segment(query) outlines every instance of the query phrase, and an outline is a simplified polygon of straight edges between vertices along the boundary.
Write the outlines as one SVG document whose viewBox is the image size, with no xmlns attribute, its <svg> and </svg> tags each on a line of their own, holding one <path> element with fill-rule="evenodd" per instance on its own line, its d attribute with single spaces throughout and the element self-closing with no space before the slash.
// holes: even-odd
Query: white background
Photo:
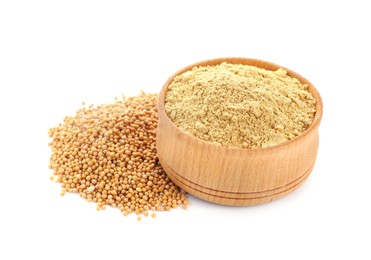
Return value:
<svg viewBox="0 0 371 260">
<path fill-rule="evenodd" d="M 191 259 L 283 259 L 371 259 L 371 209 L 370 124 L 371 117 L 370 76 L 371 43 L 370 38 L 370 10 L 367 1 L 183 1 L 42 1 L 0 0 L 0 161 L 0 259 Z M 59 196 L 60 186 L 49 180 L 48 162 L 50 154 L 47 131 L 77 110 L 83 101 L 96 104 L 113 101 L 115 96 L 136 94 L 141 90 L 158 92 L 168 77 L 178 69 L 201 60 L 229 56 L 258 58 L 279 64 L 297 72 L 311 81 L 321 93 L 324 104 L 324 113 L 320 131 L 320 147 L 317 162 L 310 177 L 301 188 L 287 197 L 268 204 L 251 207 L 228 207 L 207 203 L 190 196 L 189 210 L 180 209 L 158 214 L 156 219 L 146 218 L 137 223 L 134 215 L 124 218 L 116 208 L 97 213 L 94 204 L 90 204 L 75 195 Z"/>
</svg>

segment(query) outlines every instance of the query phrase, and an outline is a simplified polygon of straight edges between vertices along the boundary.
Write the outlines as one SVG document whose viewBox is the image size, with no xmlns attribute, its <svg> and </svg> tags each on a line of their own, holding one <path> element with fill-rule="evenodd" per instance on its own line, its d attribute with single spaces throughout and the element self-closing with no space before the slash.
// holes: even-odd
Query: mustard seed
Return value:
<svg viewBox="0 0 371 260">
<path fill-rule="evenodd" d="M 91 202 L 97 203 L 97 210 L 105 210 L 107 205 L 119 208 L 124 216 L 134 212 L 139 215 L 148 216 L 148 210 L 167 211 L 179 206 L 186 206 L 187 202 L 186 195 L 167 177 L 158 161 L 156 147 L 156 133 L 158 117 L 157 112 L 157 95 L 143 93 L 138 96 L 117 100 L 111 104 L 84 107 L 77 111 L 75 116 L 66 117 L 63 123 L 49 130 L 49 136 L 53 139 L 49 144 L 52 150 L 49 166 L 53 171 L 53 175 L 49 178 L 54 182 L 61 183 L 62 187 L 61 196 L 67 192 L 80 194 L 81 198 Z M 138 216 L 138 222 L 142 218 Z M 155 213 L 150 214 L 154 217 Z"/>
</svg>

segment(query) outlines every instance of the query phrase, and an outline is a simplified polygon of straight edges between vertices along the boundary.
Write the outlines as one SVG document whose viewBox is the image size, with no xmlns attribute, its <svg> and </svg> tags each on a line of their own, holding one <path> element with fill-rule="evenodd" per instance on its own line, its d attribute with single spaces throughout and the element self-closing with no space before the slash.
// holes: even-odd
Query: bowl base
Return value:
<svg viewBox="0 0 371 260">
<path fill-rule="evenodd" d="M 310 174 L 313 169 L 314 164 L 302 175 L 297 179 L 283 186 L 273 189 L 264 191 L 254 192 L 230 192 L 217 190 L 205 187 L 201 185 L 192 182 L 186 179 L 177 173 L 168 165 L 161 159 L 161 155 L 159 157 L 160 162 L 164 170 L 171 180 L 178 186 L 185 191 L 199 198 L 213 203 L 225 205 L 236 206 L 242 206 L 255 205 L 269 202 L 283 197 L 294 191 L 296 189 L 305 181 Z"/>
</svg>

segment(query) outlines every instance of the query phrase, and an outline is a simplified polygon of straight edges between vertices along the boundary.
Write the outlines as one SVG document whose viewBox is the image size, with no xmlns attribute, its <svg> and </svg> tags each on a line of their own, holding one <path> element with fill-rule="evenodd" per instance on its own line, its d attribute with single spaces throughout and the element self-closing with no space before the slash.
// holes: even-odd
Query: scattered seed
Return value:
<svg viewBox="0 0 371 260">
<path fill-rule="evenodd" d="M 157 95 L 143 93 L 138 96 L 117 100 L 112 104 L 84 107 L 78 111 L 75 116 L 65 118 L 63 124 L 49 130 L 49 135 L 53 140 L 49 144 L 52 150 L 49 166 L 54 170 L 50 180 L 61 183 L 63 188 L 61 195 L 67 192 L 78 193 L 83 199 L 97 203 L 97 210 L 105 210 L 107 205 L 119 208 L 124 216 L 134 212 L 148 217 L 148 210 L 171 210 L 172 207 L 183 206 L 187 203 L 186 194 L 179 189 L 167 176 L 158 161 L 156 147 L 156 133 L 158 117 L 157 112 Z M 155 217 L 154 212 L 150 216 Z"/>
<path fill-rule="evenodd" d="M 91 193 L 95 190 L 95 186 L 89 186 L 91 187 L 87 188 L 86 192 L 89 193 Z"/>
</svg>

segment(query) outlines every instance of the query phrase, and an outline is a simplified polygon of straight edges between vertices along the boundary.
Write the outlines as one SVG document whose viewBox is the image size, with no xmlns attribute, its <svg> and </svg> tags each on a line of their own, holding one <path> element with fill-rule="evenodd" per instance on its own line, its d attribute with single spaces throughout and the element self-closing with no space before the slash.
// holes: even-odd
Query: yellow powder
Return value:
<svg viewBox="0 0 371 260">
<path fill-rule="evenodd" d="M 205 66 L 195 67 L 191 70 L 177 76 L 169 86 L 165 101 L 165 110 L 172 121 L 185 132 L 200 139 L 225 146 L 247 148 L 270 147 L 291 140 L 305 131 L 313 121 L 315 113 L 315 100 L 305 84 L 301 84 L 298 80 L 287 75 L 287 71 L 283 69 L 271 71 L 252 66 L 224 63 L 214 66 Z"/>
</svg>

